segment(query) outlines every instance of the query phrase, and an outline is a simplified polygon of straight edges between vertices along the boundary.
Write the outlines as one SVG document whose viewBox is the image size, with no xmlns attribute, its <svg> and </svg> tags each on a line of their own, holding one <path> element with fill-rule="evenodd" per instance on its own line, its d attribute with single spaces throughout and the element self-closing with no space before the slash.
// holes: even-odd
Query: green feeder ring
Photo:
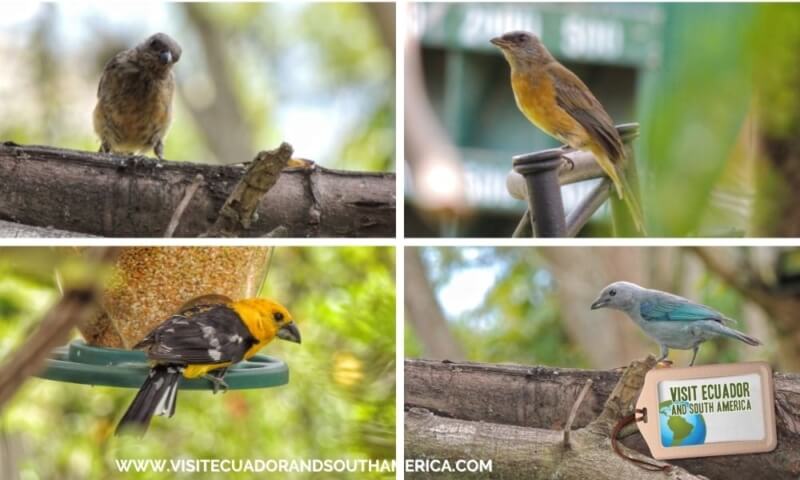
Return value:
<svg viewBox="0 0 800 480">
<path fill-rule="evenodd" d="M 150 366 L 144 352 L 140 351 L 99 347 L 87 345 L 83 340 L 75 340 L 67 346 L 55 349 L 47 361 L 45 370 L 36 376 L 44 379 L 83 384 L 131 388 L 139 388 L 143 383 L 149 371 Z M 289 378 L 288 365 L 279 359 L 263 355 L 256 355 L 231 367 L 223 378 L 230 390 L 274 387 L 287 384 Z M 195 390 L 213 390 L 213 383 L 203 378 L 190 379 L 181 378 L 180 389 Z"/>
</svg>

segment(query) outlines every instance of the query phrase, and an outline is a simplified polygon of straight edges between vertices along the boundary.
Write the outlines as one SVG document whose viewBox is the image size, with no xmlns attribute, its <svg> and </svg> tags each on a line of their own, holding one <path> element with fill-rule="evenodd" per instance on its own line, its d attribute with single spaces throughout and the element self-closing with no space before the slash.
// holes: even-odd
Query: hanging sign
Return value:
<svg viewBox="0 0 800 480">
<path fill-rule="evenodd" d="M 666 459 L 766 452 L 775 449 L 777 442 L 775 417 L 773 377 L 770 366 L 763 362 L 656 369 L 648 372 L 635 409 L 643 413 L 637 420 L 638 427 L 655 459 Z"/>
</svg>

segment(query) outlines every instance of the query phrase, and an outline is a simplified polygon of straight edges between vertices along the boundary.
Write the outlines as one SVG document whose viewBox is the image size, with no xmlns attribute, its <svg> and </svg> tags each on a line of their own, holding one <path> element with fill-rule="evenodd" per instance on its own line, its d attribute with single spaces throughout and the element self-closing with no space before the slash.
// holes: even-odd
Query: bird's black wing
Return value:
<svg viewBox="0 0 800 480">
<path fill-rule="evenodd" d="M 592 94 L 586 85 L 573 73 L 559 64 L 554 64 L 549 68 L 558 69 L 559 73 L 551 76 L 556 92 L 556 100 L 559 106 L 585 129 L 590 136 L 597 141 L 612 160 L 622 159 L 625 155 L 623 144 L 615 127 L 612 120 L 601 104 Z"/>
<path fill-rule="evenodd" d="M 163 363 L 196 364 L 236 363 L 242 360 L 245 354 L 257 341 L 234 311 L 230 307 L 219 305 L 197 305 L 172 316 L 152 331 L 134 347 L 146 350 L 148 359 Z"/>
</svg>

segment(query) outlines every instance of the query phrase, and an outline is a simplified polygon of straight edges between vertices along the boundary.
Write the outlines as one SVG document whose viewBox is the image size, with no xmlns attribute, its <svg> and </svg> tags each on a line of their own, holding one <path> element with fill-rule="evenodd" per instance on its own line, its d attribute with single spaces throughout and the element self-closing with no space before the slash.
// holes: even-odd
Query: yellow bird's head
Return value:
<svg viewBox="0 0 800 480">
<path fill-rule="evenodd" d="M 289 311 L 281 304 L 273 300 L 260 298 L 253 298 L 234 302 L 230 305 L 239 315 L 247 326 L 260 342 L 268 341 L 275 337 L 296 343 L 301 343 L 301 335 Z"/>
</svg>

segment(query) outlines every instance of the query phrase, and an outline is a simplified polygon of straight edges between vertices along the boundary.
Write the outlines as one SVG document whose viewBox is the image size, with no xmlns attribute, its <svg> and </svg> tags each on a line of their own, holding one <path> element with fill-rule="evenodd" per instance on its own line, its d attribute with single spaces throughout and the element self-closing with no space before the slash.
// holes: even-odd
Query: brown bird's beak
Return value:
<svg viewBox="0 0 800 480">
<path fill-rule="evenodd" d="M 300 333 L 298 329 L 294 323 L 288 323 L 279 328 L 277 335 L 278 338 L 292 342 L 300 344 L 301 342 L 301 337 Z"/>
<path fill-rule="evenodd" d="M 159 56 L 159 59 L 162 64 L 168 64 L 172 63 L 173 57 L 171 52 L 169 51 L 164 51 L 166 52 L 161 52 Z"/>
<path fill-rule="evenodd" d="M 508 43 L 501 37 L 495 37 L 490 40 L 490 44 L 491 43 L 501 48 L 508 46 Z"/>
</svg>

